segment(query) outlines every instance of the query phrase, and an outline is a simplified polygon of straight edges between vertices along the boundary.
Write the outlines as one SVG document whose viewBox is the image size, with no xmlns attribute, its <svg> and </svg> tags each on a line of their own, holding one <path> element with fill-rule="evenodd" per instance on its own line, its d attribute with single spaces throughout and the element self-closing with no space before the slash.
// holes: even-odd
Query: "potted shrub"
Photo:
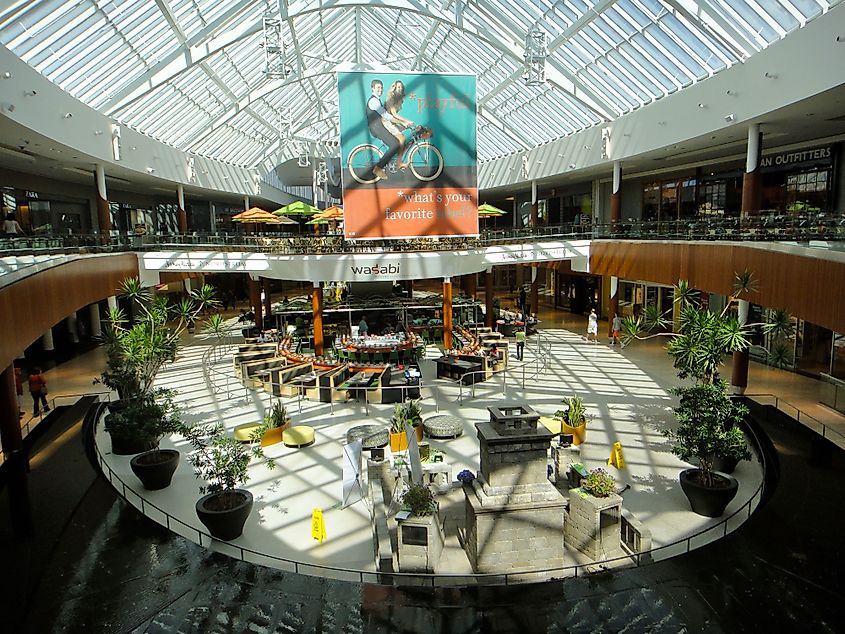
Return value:
<svg viewBox="0 0 845 634">
<path fill-rule="evenodd" d="M 406 419 L 412 426 L 415 432 L 417 441 L 420 442 L 423 440 L 423 436 L 422 415 L 419 403 L 420 399 L 412 399 L 405 403 L 405 415 Z"/>
<path fill-rule="evenodd" d="M 566 409 L 557 411 L 555 416 L 561 419 L 561 432 L 559 442 L 563 445 L 564 435 L 572 436 L 574 445 L 579 445 L 585 441 L 586 437 L 586 432 L 587 418 L 586 409 L 582 399 L 577 396 L 572 396 L 561 401 L 567 405 Z"/>
<path fill-rule="evenodd" d="M 674 442 L 672 452 L 686 462 L 697 461 L 699 467 L 682 471 L 680 475 L 680 482 L 694 512 L 709 517 L 719 517 L 736 494 L 739 487 L 736 479 L 726 473 L 717 472 L 715 466 L 717 458 L 733 456 L 739 459 L 750 459 L 751 455 L 746 445 L 744 434 L 737 424 L 749 411 L 744 405 L 735 402 L 727 395 L 724 381 L 718 380 L 713 383 L 701 383 L 691 386 L 676 388 L 673 392 L 680 396 L 680 405 L 674 410 L 678 424 L 677 430 L 667 432 L 667 436 Z"/>
<path fill-rule="evenodd" d="M 213 537 L 227 541 L 240 536 L 253 505 L 253 496 L 249 491 L 238 487 L 249 480 L 248 466 L 252 457 L 265 458 L 259 446 L 253 445 L 251 449 L 226 434 L 222 423 L 192 426 L 183 433 L 194 449 L 189 458 L 197 477 L 205 480 L 207 484 L 199 487 L 200 492 L 204 494 L 195 504 L 197 516 Z M 268 468 L 274 468 L 276 463 L 267 459 Z"/>
<path fill-rule="evenodd" d="M 284 404 L 276 400 L 268 415 L 264 417 L 263 424 L 254 430 L 251 436 L 254 442 L 260 442 L 261 447 L 265 447 L 282 442 L 282 433 L 290 426 L 291 419 Z"/>
<path fill-rule="evenodd" d="M 119 445 L 122 427 L 126 427 L 129 435 L 140 433 L 146 435 L 150 449 L 133 457 L 129 465 L 146 490 L 160 490 L 170 485 L 174 473 L 179 463 L 179 452 L 174 449 L 159 449 L 159 440 L 164 434 L 182 432 L 183 426 L 179 410 L 174 401 L 175 390 L 156 389 L 150 398 L 130 400 L 125 408 L 109 415 L 106 420 L 107 429 L 111 425 L 113 448 Z"/>
<path fill-rule="evenodd" d="M 120 285 L 119 294 L 129 300 L 132 318 L 128 318 L 122 309 L 116 307 L 110 310 L 102 335 L 102 342 L 106 351 L 106 367 L 97 381 L 116 391 L 121 401 L 109 405 L 109 414 L 105 420 L 105 428 L 112 438 L 113 452 L 122 455 L 136 454 L 156 446 L 161 433 L 151 433 L 158 423 L 149 421 L 149 416 L 162 409 L 156 407 L 153 383 L 160 368 L 174 360 L 180 349 L 180 338 L 190 322 L 196 320 L 203 309 L 217 304 L 212 287 L 206 285 L 175 305 L 171 305 L 165 296 L 153 296 L 149 290 L 142 287 L 138 278 L 128 278 Z"/>
<path fill-rule="evenodd" d="M 414 516 L 422 517 L 432 515 L 437 509 L 433 494 L 429 487 L 421 484 L 412 483 L 403 495 L 402 500 L 403 506 L 407 508 Z"/>
<path fill-rule="evenodd" d="M 748 335 L 752 327 L 758 326 L 769 332 L 773 324 L 743 324 L 728 312 L 728 307 L 719 314 L 701 307 L 697 293 L 682 279 L 674 289 L 674 301 L 682 306 L 678 332 L 659 333 L 670 338 L 666 348 L 681 379 L 693 379 L 694 385 L 676 388 L 673 392 L 680 397 L 680 405 L 674 410 L 678 424 L 676 429 L 665 434 L 674 441 L 673 453 L 685 461 L 697 461 L 699 467 L 682 471 L 678 478 L 694 512 L 710 517 L 719 517 L 736 494 L 739 484 L 733 477 L 714 468 L 725 464 L 719 460 L 730 459 L 742 460 L 751 458 L 743 433 L 737 424 L 747 413 L 747 409 L 729 398 L 726 383 L 720 379 L 719 370 L 726 354 L 744 351 L 750 346 Z M 647 310 L 644 316 L 637 319 L 628 318 L 623 321 L 623 340 L 627 343 L 635 339 L 648 338 L 652 330 L 670 324 L 665 316 L 654 310 Z M 735 274 L 734 293 L 737 297 L 755 290 L 756 284 L 750 271 Z"/>
<path fill-rule="evenodd" d="M 404 404 L 398 402 L 394 407 L 393 415 L 391 420 L 390 437 L 390 443 L 391 451 L 394 453 L 408 449 L 408 441 L 405 427 L 406 421 L 406 410 Z"/>
<path fill-rule="evenodd" d="M 605 498 L 615 493 L 615 480 L 607 471 L 601 468 L 590 470 L 586 478 L 582 479 L 580 486 L 582 490 L 595 497 L 601 498 Z"/>
</svg>

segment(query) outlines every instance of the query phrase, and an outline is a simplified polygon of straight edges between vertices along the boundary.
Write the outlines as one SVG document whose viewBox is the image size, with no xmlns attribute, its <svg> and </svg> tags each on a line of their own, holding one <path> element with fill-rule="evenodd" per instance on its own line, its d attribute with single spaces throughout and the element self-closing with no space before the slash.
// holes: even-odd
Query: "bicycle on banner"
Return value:
<svg viewBox="0 0 845 634">
<path fill-rule="evenodd" d="M 405 143 L 403 153 L 395 155 L 385 167 L 385 171 L 392 174 L 407 169 L 420 181 L 433 181 L 442 173 L 444 162 L 440 150 L 428 140 L 433 136 L 433 129 L 416 124 Z M 354 180 L 362 184 L 372 184 L 381 179 L 374 173 L 373 169 L 388 149 L 385 143 L 379 141 L 379 144 L 367 143 L 355 146 L 349 154 L 347 161 L 348 170 Z"/>
</svg>

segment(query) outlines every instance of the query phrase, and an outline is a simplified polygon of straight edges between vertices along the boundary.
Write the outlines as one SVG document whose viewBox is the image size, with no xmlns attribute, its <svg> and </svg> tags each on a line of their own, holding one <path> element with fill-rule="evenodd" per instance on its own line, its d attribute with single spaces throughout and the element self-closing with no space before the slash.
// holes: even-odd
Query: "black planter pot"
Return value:
<svg viewBox="0 0 845 634">
<path fill-rule="evenodd" d="M 131 469 L 147 490 L 160 490 L 170 485 L 174 473 L 179 463 L 180 455 L 177 450 L 169 449 L 162 449 L 155 451 L 147 451 L 132 458 L 130 462 Z"/>
<path fill-rule="evenodd" d="M 138 454 L 152 450 L 157 446 L 158 442 L 157 438 L 142 437 L 134 435 L 120 434 L 109 432 L 112 446 L 112 453 L 116 455 L 133 455 Z"/>
<path fill-rule="evenodd" d="M 699 481 L 700 469 L 686 469 L 680 473 L 679 477 L 681 486 L 690 503 L 691 508 L 695 513 L 708 517 L 720 517 L 727 506 L 738 493 L 738 481 L 730 475 L 723 473 L 714 473 L 714 477 L 717 483 L 717 487 L 707 487 Z"/>
<path fill-rule="evenodd" d="M 736 458 L 724 458 L 717 456 L 713 460 L 713 470 L 721 473 L 732 474 L 736 468 L 740 460 Z"/>
<path fill-rule="evenodd" d="M 239 503 L 229 509 L 219 509 L 222 493 L 214 493 L 206 495 L 198 500 L 196 504 L 196 512 L 200 520 L 206 527 L 211 535 L 218 539 L 226 541 L 239 537 L 242 533 L 245 522 L 251 511 L 253 504 L 253 496 L 249 491 L 242 489 L 235 489 L 230 493 L 239 497 Z"/>
</svg>

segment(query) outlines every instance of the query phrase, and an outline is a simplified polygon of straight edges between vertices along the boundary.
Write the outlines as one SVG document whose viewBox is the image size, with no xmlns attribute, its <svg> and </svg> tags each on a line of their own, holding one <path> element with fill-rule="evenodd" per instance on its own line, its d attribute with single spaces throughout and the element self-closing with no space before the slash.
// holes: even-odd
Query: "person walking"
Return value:
<svg viewBox="0 0 845 634">
<path fill-rule="evenodd" d="M 588 317 L 587 335 L 586 340 L 590 341 L 592 335 L 592 341 L 598 342 L 597 332 L 598 334 L 598 317 L 594 309 L 592 309 Z"/>
<path fill-rule="evenodd" d="M 31 371 L 28 379 L 29 385 L 29 390 L 33 400 L 33 416 L 40 416 L 40 406 L 42 406 L 45 413 L 51 411 L 46 398 L 47 392 L 47 384 L 40 367 L 34 367 Z"/>
<path fill-rule="evenodd" d="M 615 313 L 612 321 L 611 330 L 611 345 L 615 345 L 620 343 L 621 321 L 620 317 Z"/>
<path fill-rule="evenodd" d="M 3 224 L 3 233 L 10 236 L 22 235 L 23 231 L 16 218 L 14 213 L 10 212 L 5 217 Z"/>
<path fill-rule="evenodd" d="M 517 360 L 523 360 L 523 356 L 525 343 L 526 339 L 526 333 L 524 327 L 517 329 L 515 334 L 516 340 L 516 354 Z"/>
</svg>

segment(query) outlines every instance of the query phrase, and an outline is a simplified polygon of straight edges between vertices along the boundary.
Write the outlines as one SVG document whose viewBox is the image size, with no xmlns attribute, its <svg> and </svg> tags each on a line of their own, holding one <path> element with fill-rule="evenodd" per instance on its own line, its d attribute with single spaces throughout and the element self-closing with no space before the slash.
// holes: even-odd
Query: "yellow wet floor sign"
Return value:
<svg viewBox="0 0 845 634">
<path fill-rule="evenodd" d="M 624 468 L 625 464 L 621 442 L 616 441 L 613 445 L 610 457 L 607 462 L 607 464 L 616 467 L 618 470 Z"/>
<path fill-rule="evenodd" d="M 312 538 L 317 540 L 321 543 L 326 539 L 326 535 L 322 510 L 319 508 L 314 508 L 312 512 Z"/>
</svg>

